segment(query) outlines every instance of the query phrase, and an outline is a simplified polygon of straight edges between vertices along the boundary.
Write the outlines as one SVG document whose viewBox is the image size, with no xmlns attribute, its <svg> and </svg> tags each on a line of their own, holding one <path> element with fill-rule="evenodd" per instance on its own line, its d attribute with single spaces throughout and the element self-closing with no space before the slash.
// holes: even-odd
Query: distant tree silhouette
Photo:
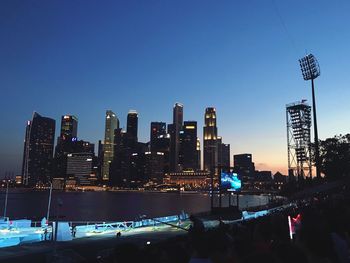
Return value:
<svg viewBox="0 0 350 263">
<path fill-rule="evenodd" d="M 350 176 L 350 133 L 345 135 L 337 135 L 332 138 L 329 138 L 323 141 L 320 141 L 320 157 L 321 169 L 322 173 L 324 173 L 327 180 L 333 180 L 340 179 L 346 176 Z"/>
</svg>

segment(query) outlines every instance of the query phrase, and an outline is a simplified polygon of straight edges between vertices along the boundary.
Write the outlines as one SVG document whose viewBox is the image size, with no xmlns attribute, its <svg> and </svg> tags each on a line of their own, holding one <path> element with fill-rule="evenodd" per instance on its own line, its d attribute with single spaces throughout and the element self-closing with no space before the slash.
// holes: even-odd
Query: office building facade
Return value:
<svg viewBox="0 0 350 263">
<path fill-rule="evenodd" d="M 164 122 L 151 122 L 150 129 L 150 150 L 153 151 L 157 151 L 158 146 L 159 148 L 158 142 L 159 144 L 159 138 L 162 138 L 167 135 L 166 130 L 166 123 Z"/>
<path fill-rule="evenodd" d="M 182 169 L 188 169 L 197 170 L 198 168 L 197 144 L 197 122 L 195 121 L 185 121 L 183 125 L 183 129 L 180 132 L 180 144 L 179 163 Z"/>
<path fill-rule="evenodd" d="M 127 129 L 128 143 L 130 148 L 135 148 L 138 141 L 138 115 L 137 111 L 133 110 L 131 110 L 128 112 L 127 119 Z"/>
<path fill-rule="evenodd" d="M 168 126 L 170 129 L 169 133 L 171 138 L 170 145 L 170 170 L 174 172 L 180 170 L 179 163 L 180 140 L 180 131 L 182 130 L 183 120 L 183 105 L 180 103 L 175 103 L 173 110 L 173 124 L 170 126 Z"/>
<path fill-rule="evenodd" d="M 79 153 L 71 153 L 67 155 L 67 176 L 69 177 L 73 177 L 77 180 L 78 184 L 82 186 L 84 185 L 88 185 L 92 184 L 92 179 L 95 179 L 95 177 L 93 173 L 92 174 L 93 168 L 93 160 L 94 156 L 92 153 L 86 152 L 83 152 Z"/>
<path fill-rule="evenodd" d="M 67 161 L 67 154 L 71 153 L 75 151 L 74 147 L 77 140 L 78 120 L 77 116 L 71 115 L 65 115 L 61 117 L 61 123 L 60 134 L 57 140 L 57 144 L 55 149 L 54 172 L 54 177 L 59 178 L 66 177 Z"/>
<path fill-rule="evenodd" d="M 119 129 L 119 121 L 115 113 L 110 110 L 106 110 L 105 123 L 105 134 L 103 150 L 103 157 L 102 176 L 102 180 L 106 182 L 107 180 L 108 182 L 110 178 L 109 173 L 110 175 L 110 163 L 112 162 L 114 155 L 114 137 L 115 129 Z"/>
<path fill-rule="evenodd" d="M 212 107 L 208 107 L 205 111 L 204 122 L 205 125 L 203 129 L 203 144 L 204 166 L 204 170 L 211 172 L 217 175 L 218 157 L 217 135 L 218 133 L 216 123 L 216 109 Z"/>
<path fill-rule="evenodd" d="M 234 168 L 237 173 L 243 178 L 243 182 L 254 180 L 255 176 L 255 166 L 253 161 L 252 160 L 252 154 L 244 153 L 246 154 L 238 154 L 233 156 L 234 162 Z"/>
<path fill-rule="evenodd" d="M 27 122 L 24 147 L 22 170 L 23 185 L 33 187 L 39 184 L 47 184 L 52 175 L 52 166 L 55 131 L 55 120 L 50 118 L 44 117 L 35 112 L 31 121 Z"/>
<path fill-rule="evenodd" d="M 222 143 L 222 137 L 218 136 L 217 142 L 218 144 L 218 166 L 223 167 L 230 167 L 230 144 L 226 144 Z"/>
</svg>

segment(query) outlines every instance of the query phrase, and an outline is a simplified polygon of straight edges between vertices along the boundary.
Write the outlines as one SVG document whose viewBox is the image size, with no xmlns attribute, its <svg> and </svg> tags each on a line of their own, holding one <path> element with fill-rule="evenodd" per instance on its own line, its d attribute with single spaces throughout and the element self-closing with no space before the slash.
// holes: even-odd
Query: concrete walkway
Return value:
<svg viewBox="0 0 350 263">
<path fill-rule="evenodd" d="M 125 243 L 133 243 L 141 246 L 145 246 L 147 242 L 157 242 L 180 235 L 185 235 L 187 232 L 183 230 L 169 226 L 158 226 L 154 227 L 146 227 L 123 232 L 120 237 L 116 237 L 115 232 L 97 234 L 92 236 L 82 238 L 78 238 L 68 242 L 56 242 L 56 251 L 57 257 L 53 257 L 55 249 L 55 245 L 54 242 L 49 241 L 22 245 L 4 248 L 0 249 L 0 262 L 12 263 L 13 262 L 60 262 L 95 262 L 99 256 L 101 257 L 108 256 L 118 244 Z"/>
</svg>

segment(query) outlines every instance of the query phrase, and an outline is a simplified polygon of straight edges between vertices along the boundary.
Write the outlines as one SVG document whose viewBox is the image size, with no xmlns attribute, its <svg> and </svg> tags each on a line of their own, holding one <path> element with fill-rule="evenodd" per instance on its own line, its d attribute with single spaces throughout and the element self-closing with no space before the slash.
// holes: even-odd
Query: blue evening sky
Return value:
<svg viewBox="0 0 350 263">
<path fill-rule="evenodd" d="M 119 118 L 122 126 L 126 128 L 126 116 L 129 109 L 136 109 L 139 113 L 139 139 L 145 142 L 149 140 L 150 121 L 172 122 L 172 107 L 175 102 L 184 103 L 184 120 L 198 120 L 199 134 L 202 142 L 203 115 L 206 107 L 213 106 L 217 109 L 219 135 L 223 136 L 223 142 L 231 144 L 231 154 L 251 152 L 258 169 L 270 169 L 286 173 L 287 167 L 286 119 L 285 104 L 303 99 L 311 100 L 310 83 L 303 81 L 297 60 L 309 51 L 316 56 L 321 66 L 321 75 L 316 81 L 316 88 L 319 134 L 320 139 L 350 132 L 350 90 L 350 1 L 262 0 L 209 1 L 205 0 L 107 1 L 47 1 L 1 0 L 0 5 L 0 88 L 1 92 L 0 115 L 0 177 L 9 172 L 20 173 L 26 120 L 31 119 L 33 111 L 56 119 L 57 137 L 61 114 L 75 114 L 79 119 L 78 137 L 95 143 L 104 136 L 104 116 L 106 108 L 113 110 Z"/>
</svg>

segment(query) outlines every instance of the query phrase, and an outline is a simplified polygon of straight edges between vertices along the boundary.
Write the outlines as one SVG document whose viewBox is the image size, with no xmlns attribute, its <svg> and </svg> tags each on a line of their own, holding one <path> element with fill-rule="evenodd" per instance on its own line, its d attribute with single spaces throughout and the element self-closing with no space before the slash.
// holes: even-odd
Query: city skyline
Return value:
<svg viewBox="0 0 350 263">
<path fill-rule="evenodd" d="M 3 89 L 3 101 L 1 105 L 0 154 L 0 177 L 6 172 L 20 174 L 26 121 L 31 119 L 33 110 L 58 122 L 63 114 L 72 114 L 79 118 L 79 138 L 95 143 L 104 139 L 104 116 L 106 108 L 114 111 L 125 130 L 128 109 L 136 109 L 139 114 L 139 140 L 145 142 L 149 140 L 149 126 L 152 121 L 172 122 L 171 107 L 178 101 L 184 104 L 184 120 L 196 120 L 198 124 L 198 137 L 202 138 L 203 112 L 206 107 L 215 107 L 218 114 L 219 135 L 223 137 L 224 142 L 231 145 L 231 160 L 233 154 L 252 153 L 257 169 L 287 172 L 287 148 L 285 110 L 285 104 L 306 99 L 311 103 L 311 91 L 309 85 L 302 78 L 298 61 L 307 51 L 316 55 L 321 67 L 321 75 L 316 81 L 319 138 L 323 139 L 339 134 L 349 133 L 350 129 L 348 100 L 350 92 L 347 88 L 350 78 L 346 72 L 350 65 L 348 47 L 350 43 L 349 22 L 347 18 L 350 7 L 349 3 L 341 1 L 331 5 L 311 1 L 307 3 L 303 1 L 265 4 L 257 1 L 250 3 L 176 3 L 111 3 L 105 6 L 96 6 L 88 0 L 84 5 L 70 2 L 33 4 L 33 3 L 1 2 L 1 17 L 7 23 L 0 23 L 0 32 L 5 41 L 0 41 L 0 85 Z"/>
</svg>

